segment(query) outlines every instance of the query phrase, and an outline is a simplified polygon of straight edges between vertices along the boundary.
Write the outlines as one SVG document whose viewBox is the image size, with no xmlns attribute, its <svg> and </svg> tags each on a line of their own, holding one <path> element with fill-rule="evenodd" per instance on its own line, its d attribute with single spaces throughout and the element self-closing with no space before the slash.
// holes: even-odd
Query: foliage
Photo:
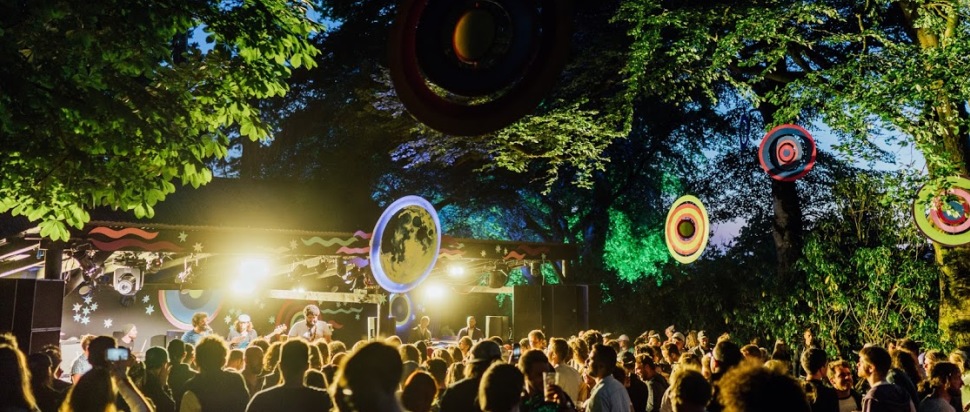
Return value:
<svg viewBox="0 0 970 412">
<path fill-rule="evenodd" d="M 939 270 L 934 266 L 929 245 L 913 224 L 910 209 L 912 200 L 906 188 L 915 189 L 913 176 L 898 174 L 861 174 L 854 179 L 840 181 L 835 188 L 839 200 L 834 213 L 828 216 L 811 234 L 805 248 L 805 257 L 801 263 L 807 276 L 805 298 L 810 309 L 806 321 L 819 327 L 819 334 L 845 351 L 869 342 L 881 343 L 888 338 L 909 337 L 935 346 L 939 339 L 937 324 Z"/>
<path fill-rule="evenodd" d="M 293 67 L 312 66 L 316 52 L 307 39 L 319 27 L 307 17 L 308 5 L 298 2 L 271 0 L 261 2 L 69 0 L 54 2 L 3 2 L 0 6 L 0 89 L 0 136 L 4 149 L 0 154 L 0 210 L 41 222 L 41 235 L 65 241 L 69 236 L 67 225 L 79 228 L 90 219 L 87 210 L 100 206 L 132 210 L 138 217 L 153 216 L 153 205 L 175 190 L 174 179 L 197 188 L 213 177 L 205 161 L 227 155 L 227 126 L 250 139 L 266 138 L 270 133 L 254 105 L 254 100 L 283 94 L 288 89 L 284 81 Z M 187 43 L 188 32 L 196 28 L 205 34 L 205 45 Z"/>
</svg>

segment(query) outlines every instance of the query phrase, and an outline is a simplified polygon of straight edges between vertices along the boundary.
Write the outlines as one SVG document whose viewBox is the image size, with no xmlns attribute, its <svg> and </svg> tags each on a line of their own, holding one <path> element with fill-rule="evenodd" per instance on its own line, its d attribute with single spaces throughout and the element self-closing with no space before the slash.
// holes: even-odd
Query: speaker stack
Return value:
<svg viewBox="0 0 970 412">
<path fill-rule="evenodd" d="M 47 344 L 58 345 L 60 340 L 61 318 L 65 283 L 61 280 L 31 279 L 0 279 L 0 331 L 12 331 L 17 338 L 20 348 L 26 353 L 31 353 L 39 351 Z"/>
</svg>

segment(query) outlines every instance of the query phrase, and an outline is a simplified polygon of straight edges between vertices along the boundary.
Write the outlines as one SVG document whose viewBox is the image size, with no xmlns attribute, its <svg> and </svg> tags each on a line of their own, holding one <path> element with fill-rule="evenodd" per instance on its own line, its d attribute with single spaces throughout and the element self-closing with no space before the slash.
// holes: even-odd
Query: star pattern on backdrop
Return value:
<svg viewBox="0 0 970 412">
<path fill-rule="evenodd" d="M 276 317 L 274 316 L 270 316 L 268 320 L 268 323 L 273 324 L 277 323 L 276 322 Z"/>
<path fill-rule="evenodd" d="M 358 313 L 356 314 L 355 315 L 355 320 L 360 320 L 360 314 Z"/>
<path fill-rule="evenodd" d="M 73 320 L 76 322 L 80 322 L 81 318 L 81 316 L 80 314 L 76 314 L 73 316 Z"/>
<path fill-rule="evenodd" d="M 91 296 L 87 296 L 89 297 L 84 297 L 84 300 L 85 304 L 91 304 L 93 299 L 92 298 Z"/>
<path fill-rule="evenodd" d="M 224 318 L 224 320 L 227 325 L 232 323 L 232 317 L 228 315 L 227 314 Z"/>
<path fill-rule="evenodd" d="M 183 242 L 184 243 L 187 239 L 188 234 L 186 232 L 182 231 L 183 232 L 180 232 L 178 236 L 179 242 Z"/>
<path fill-rule="evenodd" d="M 113 320 L 109 318 L 109 319 L 104 320 L 104 327 L 107 328 L 111 328 L 113 323 Z"/>
<path fill-rule="evenodd" d="M 153 305 L 148 305 L 145 310 L 145 311 L 147 315 L 151 315 L 154 313 L 154 309 L 155 310 Z"/>
<path fill-rule="evenodd" d="M 298 244 L 296 240 L 291 240 L 290 243 L 290 249 L 296 249 L 298 246 Z"/>
<path fill-rule="evenodd" d="M 203 249 L 203 247 L 202 243 L 195 243 L 193 246 L 193 248 L 194 252 L 201 253 Z"/>
<path fill-rule="evenodd" d="M 481 253 L 482 257 L 485 257 L 487 254 L 488 253 L 484 250 L 482 250 Z"/>
<path fill-rule="evenodd" d="M 81 309 L 82 305 L 78 303 L 77 303 L 73 305 L 73 311 L 75 312 L 79 312 Z"/>
<path fill-rule="evenodd" d="M 500 245 L 496 245 L 495 249 L 497 254 L 498 253 L 501 252 L 502 249 Z"/>
<path fill-rule="evenodd" d="M 84 314 L 82 315 L 89 315 L 91 311 L 88 307 L 84 307 L 81 312 Z"/>
<path fill-rule="evenodd" d="M 98 307 L 98 303 L 95 302 L 90 305 L 90 309 L 92 312 L 97 310 L 99 306 Z"/>
<path fill-rule="evenodd" d="M 146 295 L 142 297 L 142 302 L 145 303 L 149 303 L 150 299 L 151 298 L 147 295 Z"/>
<path fill-rule="evenodd" d="M 85 317 L 82 317 L 80 322 L 84 325 L 86 325 L 90 323 L 90 318 L 87 316 L 83 316 Z"/>
</svg>

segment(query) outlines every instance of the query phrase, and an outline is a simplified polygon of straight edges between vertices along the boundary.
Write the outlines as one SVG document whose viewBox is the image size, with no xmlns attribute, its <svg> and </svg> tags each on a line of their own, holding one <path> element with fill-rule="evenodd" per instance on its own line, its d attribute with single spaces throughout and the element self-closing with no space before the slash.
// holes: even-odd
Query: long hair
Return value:
<svg viewBox="0 0 970 412">
<path fill-rule="evenodd" d="M 929 374 L 928 378 L 920 383 L 920 392 L 930 392 L 930 396 L 934 394 L 932 392 L 939 388 L 948 389 L 949 383 L 949 379 L 953 376 L 959 376 L 960 372 L 958 367 L 956 364 L 949 362 L 936 362 L 933 366 Z"/>
<path fill-rule="evenodd" d="M 26 358 L 18 348 L 4 344 L 0 344 L 0 389 L 0 405 L 23 408 L 29 410 L 37 410 L 36 402 L 30 386 L 30 374 L 27 368 Z"/>
<path fill-rule="evenodd" d="M 118 392 L 107 368 L 94 368 L 83 375 L 79 380 L 70 390 L 61 408 L 60 412 L 114 411 Z"/>
</svg>

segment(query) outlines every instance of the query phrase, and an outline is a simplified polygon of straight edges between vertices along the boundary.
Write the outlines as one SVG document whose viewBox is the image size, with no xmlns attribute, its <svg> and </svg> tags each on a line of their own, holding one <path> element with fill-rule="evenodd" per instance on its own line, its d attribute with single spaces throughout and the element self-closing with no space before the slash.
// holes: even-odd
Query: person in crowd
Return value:
<svg viewBox="0 0 970 412">
<path fill-rule="evenodd" d="M 459 339 L 457 345 L 457 353 L 453 353 L 454 361 L 457 362 L 461 362 L 468 358 L 471 349 L 475 342 L 468 336 L 464 336 Z"/>
<path fill-rule="evenodd" d="M 854 387 L 852 368 L 848 362 L 844 360 L 836 360 L 828 364 L 827 369 L 827 376 L 831 386 L 835 389 L 836 395 L 839 401 L 839 412 L 852 412 L 862 410 L 862 395 L 857 392 Z"/>
<path fill-rule="evenodd" d="M 319 370 L 310 369 L 305 372 L 303 380 L 305 386 L 312 388 L 320 389 L 324 391 L 328 391 L 328 386 L 326 376 Z"/>
<path fill-rule="evenodd" d="M 415 343 L 421 341 L 431 341 L 432 339 L 431 333 L 429 328 L 430 322 L 430 318 L 427 316 L 422 316 L 417 326 L 411 330 L 409 339 L 409 343 Z"/>
<path fill-rule="evenodd" d="M 381 342 L 370 342 L 346 357 L 337 373 L 331 388 L 331 395 L 338 412 L 401 412 L 403 409 L 396 398 L 395 393 L 398 388 L 403 367 L 398 351 L 394 348 Z"/>
<path fill-rule="evenodd" d="M 647 341 L 647 345 L 657 348 L 659 348 L 662 346 L 663 342 L 659 333 L 650 333 L 648 336 Z"/>
<path fill-rule="evenodd" d="M 216 335 L 203 337 L 196 347 L 196 356 L 199 373 L 185 384 L 185 391 L 180 404 L 180 412 L 240 412 L 245 411 L 250 395 L 240 374 L 223 370 L 228 354 L 228 346 L 222 338 Z"/>
<path fill-rule="evenodd" d="M 446 383 L 448 367 L 447 363 L 443 359 L 437 358 L 433 358 L 426 361 L 425 368 L 432 376 L 435 379 L 437 391 L 436 396 L 436 400 L 439 399 L 445 388 L 447 387 Z"/>
<path fill-rule="evenodd" d="M 275 342 L 269 346 L 269 349 L 264 356 L 263 365 L 262 385 L 260 389 L 267 389 L 275 386 L 280 382 L 281 376 L 278 370 L 278 365 L 281 353 L 282 342 Z"/>
<path fill-rule="evenodd" d="M 661 348 L 663 359 L 663 363 L 670 366 L 664 368 L 664 372 L 665 372 L 669 375 L 673 368 L 679 363 L 680 357 L 680 351 L 676 344 L 672 343 L 665 343 Z"/>
<path fill-rule="evenodd" d="M 709 383 L 698 370 L 690 368 L 682 368 L 674 372 L 671 378 L 672 385 L 670 388 L 670 400 L 673 412 L 704 412 L 712 396 L 712 389 Z"/>
<path fill-rule="evenodd" d="M 957 365 L 961 373 L 963 384 L 960 392 L 962 405 L 960 410 L 965 410 L 970 403 L 970 356 L 965 351 L 957 349 L 951 352 L 949 356 L 949 361 Z"/>
<path fill-rule="evenodd" d="M 257 339 L 257 334 L 253 327 L 251 317 L 247 314 L 240 314 L 230 331 L 227 337 L 231 349 L 245 349 L 253 341 Z"/>
<path fill-rule="evenodd" d="M 176 402 L 176 409 L 179 409 L 182 397 L 185 390 L 185 384 L 191 379 L 196 376 L 197 372 L 191 369 L 188 364 L 184 362 L 186 345 L 181 339 L 174 339 L 168 343 L 167 348 L 170 366 L 167 382 L 172 394 L 173 398 Z"/>
<path fill-rule="evenodd" d="M 166 350 L 160 347 L 152 347 L 147 350 L 145 354 L 145 362 L 146 376 L 145 381 L 141 388 L 145 396 L 152 401 L 156 408 L 157 412 L 176 412 L 176 404 L 170 389 L 167 383 L 170 369 L 169 356 Z"/>
<path fill-rule="evenodd" d="M 749 362 L 753 362 L 757 364 L 762 364 L 767 360 L 762 357 L 762 353 L 758 346 L 753 344 L 749 344 L 742 347 L 741 350 L 744 360 Z"/>
<path fill-rule="evenodd" d="M 410 344 L 405 344 L 398 347 L 398 350 L 402 360 L 402 375 L 400 379 L 402 386 L 412 373 L 420 368 L 420 353 L 414 345 Z"/>
<path fill-rule="evenodd" d="M 429 373 L 424 371 L 419 370 L 414 372 L 406 379 L 401 396 L 401 401 L 404 408 L 409 412 L 430 412 L 437 395 L 437 386 L 435 378 Z"/>
<path fill-rule="evenodd" d="M 83 375 L 69 392 L 65 401 L 67 405 L 66 410 L 79 412 L 88 411 L 99 411 L 116 408 L 136 412 L 152 412 L 156 409 L 146 397 L 142 394 L 129 376 L 128 368 L 135 363 L 133 356 L 121 361 L 108 361 L 107 356 L 108 351 L 117 347 L 115 339 L 109 336 L 98 336 L 91 340 L 88 350 L 92 369 Z M 122 399 L 117 399 L 120 394 Z"/>
<path fill-rule="evenodd" d="M 567 341 L 561 338 L 552 338 L 550 344 L 548 358 L 558 376 L 558 386 L 575 402 L 579 402 L 581 390 L 584 384 L 581 373 L 566 362 L 571 359 L 571 350 Z"/>
<path fill-rule="evenodd" d="M 944 361 L 934 363 L 927 379 L 921 383 L 921 392 L 925 392 L 929 394 L 919 402 L 918 412 L 957 412 L 958 410 L 952 404 L 952 393 L 957 392 L 962 388 L 963 384 L 959 369 L 955 364 Z"/>
<path fill-rule="evenodd" d="M 629 337 L 629 336 L 622 334 L 616 340 L 620 347 L 620 349 L 618 352 L 618 356 L 622 356 L 622 353 L 630 353 L 635 355 L 635 350 Z"/>
<path fill-rule="evenodd" d="M 517 365 L 525 377 L 525 393 L 520 408 L 522 412 L 557 410 L 575 410 L 571 399 L 554 384 L 547 389 L 543 375 L 554 371 L 545 354 L 537 349 L 530 349 L 522 354 Z M 546 396 L 556 392 L 561 392 L 562 396 Z"/>
<path fill-rule="evenodd" d="M 229 352 L 226 364 L 224 367 L 224 369 L 235 372 L 241 372 L 244 364 L 244 352 L 239 349 L 231 349 Z"/>
<path fill-rule="evenodd" d="M 646 406 L 649 399 L 649 389 L 646 384 L 636 375 L 636 356 L 631 352 L 623 352 L 618 356 L 622 365 L 622 380 L 618 379 L 623 383 L 631 400 L 632 412 L 642 412 L 646 410 Z M 621 371 L 621 368 L 616 369 Z"/>
<path fill-rule="evenodd" d="M 524 385 L 524 374 L 515 366 L 500 362 L 496 362 L 489 367 L 483 375 L 476 393 L 477 395 L 476 409 L 486 412 L 518 412 L 521 401 L 521 392 Z"/>
<path fill-rule="evenodd" d="M 906 391 L 910 398 L 915 403 L 925 395 L 919 394 L 917 387 L 923 379 L 922 370 L 918 365 L 916 360 L 916 356 L 904 349 L 898 349 L 889 352 L 892 359 L 892 365 L 886 377 L 887 382 L 897 385 Z"/>
<path fill-rule="evenodd" d="M 617 363 L 616 352 L 611 348 L 602 344 L 595 344 L 590 354 L 587 383 L 592 387 L 590 397 L 586 405 L 586 412 L 603 412 L 607 411 L 614 412 L 620 411 L 629 412 L 631 407 L 631 401 L 625 387 L 612 376 Z"/>
<path fill-rule="evenodd" d="M 667 390 L 669 385 L 666 379 L 658 373 L 657 367 L 652 356 L 645 353 L 636 356 L 636 361 L 635 372 L 640 380 L 641 380 L 647 385 L 648 395 L 645 411 L 650 412 L 659 412 L 663 395 Z"/>
<path fill-rule="evenodd" d="M 320 309 L 315 305 L 311 304 L 304 307 L 304 320 L 298 322 L 292 325 L 289 332 L 289 337 L 301 337 L 311 342 L 322 339 L 328 342 L 332 342 L 332 336 L 333 330 L 329 323 L 319 319 L 320 315 Z"/>
<path fill-rule="evenodd" d="M 134 342 L 137 337 L 138 333 L 137 327 L 133 324 L 126 324 L 122 326 L 121 335 L 118 341 L 118 346 L 128 348 L 133 351 L 134 346 Z"/>
<path fill-rule="evenodd" d="M 295 339 L 285 342 L 282 347 L 279 367 L 282 377 L 282 381 L 280 385 L 262 391 L 254 395 L 246 408 L 246 412 L 261 412 L 284 411 L 290 412 L 327 411 L 332 407 L 332 402 L 327 392 L 321 389 L 305 386 L 304 377 L 309 368 L 309 344 L 301 339 Z"/>
<path fill-rule="evenodd" d="M 679 353 L 685 352 L 686 348 L 686 340 L 682 332 L 676 332 L 671 336 L 672 342 L 677 348 Z"/>
<path fill-rule="evenodd" d="M 717 403 L 724 412 L 807 412 L 811 411 L 806 395 L 801 384 L 791 376 L 772 370 L 761 365 L 747 365 L 732 368 L 718 380 Z"/>
<path fill-rule="evenodd" d="M 0 408 L 5 412 L 34 412 L 39 410 L 37 402 L 31 389 L 31 384 L 26 357 L 16 346 L 6 343 L 0 343 Z"/>
<path fill-rule="evenodd" d="M 857 369 L 858 376 L 866 380 L 870 387 L 863 399 L 863 412 L 915 412 L 916 408 L 906 391 L 898 386 L 887 381 L 886 377 L 891 367 L 892 360 L 890 354 L 880 346 L 868 346 L 859 351 L 860 358 Z"/>
<path fill-rule="evenodd" d="M 61 368 L 61 366 L 63 359 L 61 350 L 58 344 L 49 344 L 42 347 L 42 352 L 46 354 L 50 357 L 54 368 L 52 385 L 55 390 L 65 395 L 71 386 L 71 383 L 62 380 L 64 372 Z"/>
<path fill-rule="evenodd" d="M 941 351 L 933 349 L 935 350 L 929 350 L 924 353 L 922 363 L 924 375 L 922 376 L 929 377 L 930 373 L 934 365 L 939 362 L 948 361 L 946 355 Z"/>
<path fill-rule="evenodd" d="M 708 338 L 706 331 L 702 330 L 697 333 L 698 345 L 690 349 L 690 351 L 696 354 L 699 358 L 703 358 L 703 357 L 711 352 L 709 336 Z"/>
<path fill-rule="evenodd" d="M 484 338 L 484 334 L 482 330 L 476 327 L 477 322 L 474 316 L 468 316 L 466 320 L 466 326 L 458 331 L 457 337 L 460 341 L 464 337 L 469 337 L 474 343 Z"/>
<path fill-rule="evenodd" d="M 76 384 L 82 375 L 91 369 L 92 367 L 89 361 L 89 348 L 90 342 L 96 337 L 93 335 L 83 335 L 80 340 L 82 352 L 72 363 L 71 376 L 72 383 Z"/>
<path fill-rule="evenodd" d="M 529 332 L 528 336 L 529 344 L 529 348 L 538 350 L 545 351 L 546 347 L 546 336 L 540 329 L 536 329 Z"/>
<path fill-rule="evenodd" d="M 201 339 L 212 334 L 212 329 L 208 326 L 209 316 L 204 312 L 196 312 L 191 318 L 192 329 L 189 330 L 183 333 L 181 339 L 185 344 L 195 346 L 199 343 Z M 190 364 L 192 362 L 186 362 Z"/>
<path fill-rule="evenodd" d="M 502 352 L 498 345 L 488 339 L 476 344 L 470 351 L 470 358 L 466 363 L 463 379 L 449 386 L 441 396 L 440 407 L 440 412 L 468 412 L 479 411 L 479 403 L 476 399 L 482 377 L 491 364 L 501 359 Z M 456 366 L 461 365 L 456 362 Z"/>
<path fill-rule="evenodd" d="M 264 352 L 259 346 L 253 345 L 247 347 L 244 353 L 244 367 L 241 373 L 246 383 L 247 389 L 252 396 L 259 391 L 263 385 L 262 377 Z"/>
<path fill-rule="evenodd" d="M 828 362 L 827 355 L 823 350 L 813 347 L 803 352 L 800 363 L 805 373 L 806 388 L 810 388 L 815 397 L 810 397 L 810 401 L 812 412 L 839 412 L 839 406 L 838 396 L 833 388 L 826 385 L 823 380 Z"/>
<path fill-rule="evenodd" d="M 55 390 L 53 386 L 53 364 L 50 357 L 45 353 L 40 352 L 31 354 L 27 358 L 27 364 L 30 375 L 30 384 L 31 390 L 34 395 L 37 405 L 41 412 L 56 412 L 59 408 L 64 399 L 64 394 Z"/>
</svg>

